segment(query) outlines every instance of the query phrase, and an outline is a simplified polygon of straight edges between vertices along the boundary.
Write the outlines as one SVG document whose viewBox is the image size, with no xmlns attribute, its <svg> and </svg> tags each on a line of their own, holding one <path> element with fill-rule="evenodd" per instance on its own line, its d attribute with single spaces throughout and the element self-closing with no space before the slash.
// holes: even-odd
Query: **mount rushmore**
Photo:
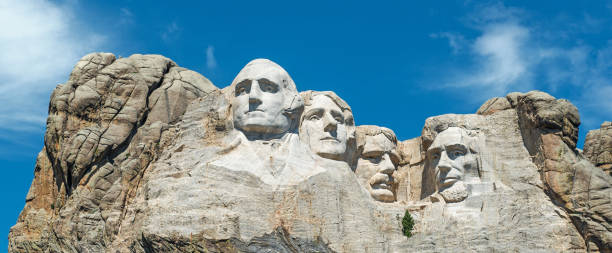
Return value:
<svg viewBox="0 0 612 253">
<path fill-rule="evenodd" d="M 609 166 L 612 162 L 612 129 L 609 121 L 587 135 L 584 152 L 576 148 L 580 120 L 577 108 L 567 100 L 555 98 L 543 92 L 514 93 L 490 99 L 474 114 L 449 114 L 427 118 L 420 137 L 399 141 L 392 129 L 371 125 L 355 125 L 356 112 L 333 91 L 298 91 L 297 85 L 282 67 L 266 58 L 248 62 L 228 87 L 218 88 L 203 76 L 159 55 L 136 55 L 118 59 L 111 53 L 92 53 L 82 58 L 75 66 L 67 82 L 56 87 L 51 96 L 44 145 L 36 160 L 35 175 L 22 212 L 9 234 L 9 252 L 468 252 L 612 252 L 612 179 Z M 408 214 L 414 221 L 410 237 L 404 235 L 402 220 Z"/>
</svg>

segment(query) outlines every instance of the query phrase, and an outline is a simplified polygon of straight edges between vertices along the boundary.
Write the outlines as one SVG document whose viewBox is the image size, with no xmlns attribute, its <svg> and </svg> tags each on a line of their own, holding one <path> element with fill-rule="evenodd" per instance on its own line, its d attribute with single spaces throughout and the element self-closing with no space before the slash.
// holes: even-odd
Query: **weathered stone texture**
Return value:
<svg viewBox="0 0 612 253">
<path fill-rule="evenodd" d="M 580 122 L 578 111 L 569 101 L 555 98 L 543 92 L 515 93 L 487 100 L 474 114 L 448 114 L 427 118 L 420 136 L 409 140 L 397 140 L 392 130 L 376 126 L 354 126 L 360 115 L 333 92 L 298 92 L 296 84 L 283 68 L 269 60 L 259 59 L 250 62 L 229 86 L 219 89 L 198 73 L 182 68 L 161 55 L 136 55 L 118 59 L 109 53 L 94 53 L 84 57 L 78 62 L 66 83 L 58 86 L 51 96 L 44 146 L 37 159 L 34 177 L 23 211 L 9 233 L 9 252 L 464 252 L 610 252 L 612 248 L 612 177 L 601 169 L 609 169 L 612 126 L 608 122 L 588 134 L 583 156 L 576 147 Z M 410 238 L 403 236 L 401 222 L 406 210 L 414 217 L 415 225 Z"/>
<path fill-rule="evenodd" d="M 552 203 L 542 189 L 544 185 L 540 179 L 537 167 L 532 162 L 523 143 L 515 109 L 508 109 L 485 116 L 479 115 L 458 115 L 450 114 L 428 118 L 423 129 L 421 150 L 427 150 L 438 134 L 451 127 L 459 127 L 473 133 L 477 141 L 474 145 L 479 157 L 479 180 L 467 184 L 469 195 L 463 202 L 442 204 L 439 197 L 433 199 L 434 203 L 428 206 L 422 211 L 418 232 L 405 245 L 418 251 L 433 252 L 442 252 L 460 250 L 485 252 L 530 251 L 534 250 L 564 252 L 585 250 L 584 242 L 580 234 L 564 211 Z M 435 194 L 435 176 L 430 160 L 424 154 L 421 171 L 421 196 L 428 199 Z"/>
<path fill-rule="evenodd" d="M 543 92 L 532 91 L 528 93 L 517 95 L 516 108 L 518 115 L 524 142 L 534 162 L 538 166 L 542 180 L 545 185 L 544 189 L 555 203 L 564 208 L 583 237 L 590 251 L 608 251 L 612 249 L 612 225 L 608 222 L 612 220 L 612 178 L 602 170 L 592 165 L 589 161 L 582 157 L 576 147 L 578 127 L 580 123 L 577 109 L 566 100 L 555 98 Z"/>
<path fill-rule="evenodd" d="M 583 155 L 588 159 L 595 165 L 603 170 L 607 173 L 612 175 L 612 122 L 607 121 L 601 124 L 601 128 L 589 131 L 586 137 L 584 145 L 584 150 Z"/>
<path fill-rule="evenodd" d="M 38 158 L 34 181 L 18 223 L 11 229 L 9 245 L 12 251 L 41 251 L 64 252 L 68 251 L 97 252 L 109 246 L 120 229 L 118 223 L 125 215 L 125 209 L 137 188 L 147 166 L 171 139 L 173 125 L 180 118 L 189 102 L 216 89 L 206 78 L 194 72 L 177 67 L 175 63 L 165 57 L 152 55 L 134 55 L 128 58 L 116 59 L 114 55 L 105 53 L 94 53 L 84 57 L 77 63 L 67 83 L 57 86 L 51 97 L 44 148 Z"/>
<path fill-rule="evenodd" d="M 496 112 L 512 108 L 510 103 L 506 98 L 496 97 L 488 100 L 478 109 L 476 113 L 482 115 L 487 115 L 492 114 Z"/>
</svg>

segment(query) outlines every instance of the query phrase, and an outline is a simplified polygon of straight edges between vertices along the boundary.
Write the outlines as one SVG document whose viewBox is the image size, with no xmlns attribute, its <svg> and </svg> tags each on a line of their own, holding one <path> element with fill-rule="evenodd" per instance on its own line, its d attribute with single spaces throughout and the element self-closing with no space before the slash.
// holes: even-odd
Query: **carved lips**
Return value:
<svg viewBox="0 0 612 253">
<path fill-rule="evenodd" d="M 261 117 L 265 116 L 265 110 L 261 109 L 257 108 L 259 109 L 256 109 L 249 111 L 244 112 L 244 114 L 250 117 L 255 116 L 263 116 Z"/>
<path fill-rule="evenodd" d="M 445 177 L 440 180 L 440 184 L 443 185 L 448 185 L 453 184 L 461 179 L 460 177 L 456 177 L 450 176 L 452 177 Z"/>
<path fill-rule="evenodd" d="M 378 173 L 371 177 L 370 184 L 373 190 L 374 189 L 383 189 L 391 191 L 392 177 L 389 175 L 381 173 Z"/>
</svg>

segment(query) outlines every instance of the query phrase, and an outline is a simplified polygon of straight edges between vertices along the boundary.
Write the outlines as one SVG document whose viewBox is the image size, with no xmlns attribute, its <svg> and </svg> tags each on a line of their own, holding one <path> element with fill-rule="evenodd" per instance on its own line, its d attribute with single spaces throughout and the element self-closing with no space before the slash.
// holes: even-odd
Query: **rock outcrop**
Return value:
<svg viewBox="0 0 612 253">
<path fill-rule="evenodd" d="M 612 220 L 612 182 L 609 175 L 602 170 L 596 167 L 583 157 L 576 148 L 579 120 L 578 110 L 568 100 L 556 99 L 545 93 L 539 92 L 530 92 L 526 94 L 508 94 L 508 100 L 516 99 L 516 106 L 524 142 L 532 157 L 535 164 L 539 167 L 541 176 L 546 186 L 545 190 L 555 203 L 564 208 L 576 226 L 583 236 L 589 250 L 594 251 L 598 250 L 605 251 L 612 249 L 612 225 L 608 222 Z"/>
<path fill-rule="evenodd" d="M 77 63 L 67 83 L 58 86 L 51 96 L 44 147 L 38 157 L 33 184 L 26 198 L 26 205 L 20 216 L 17 224 L 11 229 L 9 246 L 11 251 L 100 252 L 107 247 L 120 230 L 120 222 L 124 219 L 126 210 L 139 186 L 146 167 L 172 138 L 174 126 L 181 117 L 190 101 L 218 89 L 198 73 L 181 68 L 165 57 L 152 55 L 134 55 L 128 58 L 116 59 L 114 55 L 106 53 L 96 53 L 85 56 Z"/>
<path fill-rule="evenodd" d="M 601 169 L 609 169 L 611 126 L 605 123 L 600 130 L 590 131 L 583 155 L 576 147 L 580 122 L 578 111 L 569 101 L 555 98 L 543 92 L 513 93 L 486 101 L 475 114 L 449 114 L 427 118 L 420 137 L 399 141 L 391 129 L 375 126 L 355 126 L 359 114 L 333 92 L 308 91 L 300 93 L 289 74 L 277 64 L 265 59 L 257 59 L 246 65 L 229 86 L 219 89 L 198 73 L 179 67 L 169 59 L 154 55 L 138 55 L 117 59 L 112 54 L 96 53 L 83 57 L 76 65 L 68 81 L 57 87 L 51 96 L 44 146 L 37 159 L 35 174 L 23 211 L 9 235 L 9 252 L 428 252 L 473 251 L 610 252 L 612 248 L 612 177 Z M 407 210 L 416 223 L 409 238 L 403 235 L 402 219 Z"/>
<path fill-rule="evenodd" d="M 592 162 L 592 163 L 606 172 L 612 175 L 612 122 L 607 121 L 601 124 L 601 128 L 589 131 L 586 137 L 584 145 L 584 156 Z"/>
</svg>

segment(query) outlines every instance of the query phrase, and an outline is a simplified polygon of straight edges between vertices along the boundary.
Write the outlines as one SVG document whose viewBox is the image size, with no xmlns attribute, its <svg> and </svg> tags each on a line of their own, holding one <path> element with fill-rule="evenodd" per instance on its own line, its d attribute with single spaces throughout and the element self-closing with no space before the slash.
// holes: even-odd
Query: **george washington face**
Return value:
<svg viewBox="0 0 612 253">
<path fill-rule="evenodd" d="M 234 126 L 247 134 L 278 134 L 287 132 L 291 126 L 291 119 L 286 112 L 292 105 L 292 103 L 300 103 L 299 97 L 294 85 L 290 85 L 291 80 L 286 71 L 276 64 L 268 60 L 262 59 L 257 59 L 246 65 L 237 76 L 232 84 L 233 88 L 233 97 L 232 101 Z"/>
</svg>

